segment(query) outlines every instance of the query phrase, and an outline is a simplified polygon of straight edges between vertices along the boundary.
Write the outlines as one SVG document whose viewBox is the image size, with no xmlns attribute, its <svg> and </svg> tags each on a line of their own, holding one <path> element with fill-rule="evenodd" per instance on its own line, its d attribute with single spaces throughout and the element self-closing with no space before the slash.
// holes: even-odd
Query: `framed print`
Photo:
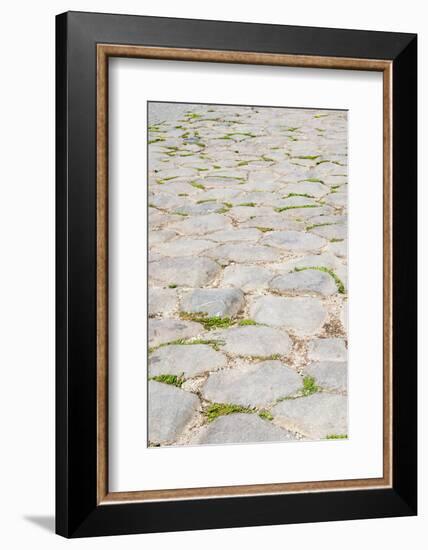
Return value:
<svg viewBox="0 0 428 550">
<path fill-rule="evenodd" d="M 416 35 L 405 34 L 70 12 L 57 16 L 57 533 L 75 537 L 416 515 Z"/>
</svg>

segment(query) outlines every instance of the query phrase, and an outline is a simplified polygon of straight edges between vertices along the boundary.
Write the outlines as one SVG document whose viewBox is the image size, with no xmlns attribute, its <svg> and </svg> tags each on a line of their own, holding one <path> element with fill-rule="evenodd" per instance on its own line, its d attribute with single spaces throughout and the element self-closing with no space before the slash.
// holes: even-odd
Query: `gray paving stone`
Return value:
<svg viewBox="0 0 428 550">
<path fill-rule="evenodd" d="M 343 207 L 347 205 L 347 193 L 335 193 L 327 196 L 325 200 L 326 200 L 327 204 L 330 204 L 336 207 Z"/>
<path fill-rule="evenodd" d="M 305 224 L 301 222 L 294 220 L 284 218 L 281 214 L 273 213 L 267 216 L 257 216 L 253 218 L 241 223 L 239 227 L 260 227 L 264 229 L 281 230 L 293 231 L 296 230 L 305 230 Z"/>
<path fill-rule="evenodd" d="M 322 393 L 316 393 L 309 396 L 295 399 L 284 400 L 276 405 L 271 411 L 274 417 L 275 422 L 290 430 L 301 433 L 309 438 L 317 440 L 325 438 L 329 435 L 343 435 L 347 434 L 347 399 L 345 396 Z"/>
<path fill-rule="evenodd" d="M 291 193 L 302 194 L 307 194 L 311 196 L 316 198 L 320 198 L 327 194 L 330 190 L 329 188 L 321 183 L 317 182 L 308 182 L 302 181 L 297 183 L 288 183 L 282 187 L 283 194 L 287 195 Z"/>
<path fill-rule="evenodd" d="M 303 232 L 295 231 L 285 231 L 275 232 L 277 231 L 267 233 L 260 242 L 264 244 L 280 248 L 284 250 L 301 251 L 310 251 L 319 250 L 328 244 L 326 240 L 318 236 Z"/>
<path fill-rule="evenodd" d="M 222 317 L 234 317 L 241 311 L 244 305 L 244 296 L 241 290 L 237 289 L 210 288 L 206 289 L 195 289 L 185 294 L 182 300 L 180 309 L 185 312 L 204 313 L 211 317 L 215 316 Z"/>
<path fill-rule="evenodd" d="M 296 437 L 290 432 L 275 426 L 267 420 L 262 419 L 256 414 L 235 413 L 230 415 L 220 417 L 202 428 L 195 436 L 192 442 L 194 444 L 229 444 L 290 441 L 296 440 Z"/>
<path fill-rule="evenodd" d="M 149 384 L 149 390 L 148 403 L 149 409 L 148 420 L 149 424 L 148 429 L 148 438 L 150 443 L 155 444 L 163 444 L 172 442 L 177 439 L 200 406 L 199 399 L 194 395 L 171 385 L 151 381 Z"/>
<path fill-rule="evenodd" d="M 265 262 L 270 262 L 278 260 L 281 256 L 280 252 L 268 246 L 264 246 L 245 243 L 228 243 L 219 246 L 206 252 L 206 256 L 223 261 L 230 261 L 239 263 L 254 262 L 252 263 Z"/>
<path fill-rule="evenodd" d="M 259 323 L 263 323 L 275 327 L 281 327 L 292 330 L 301 335 L 309 335 L 318 332 L 326 321 L 327 315 L 326 311 L 322 304 L 317 298 L 307 297 L 303 298 L 297 297 L 287 297 L 263 296 L 254 300 L 250 308 L 250 318 Z"/>
<path fill-rule="evenodd" d="M 170 314 L 177 308 L 178 302 L 177 292 L 173 289 L 149 288 L 148 305 L 149 303 L 149 315 L 157 315 L 161 314 L 166 315 Z"/>
<path fill-rule="evenodd" d="M 157 252 L 158 252 L 164 256 L 173 257 L 196 256 L 199 254 L 216 246 L 216 244 L 208 240 L 187 238 L 180 238 L 173 241 L 160 244 L 156 247 Z"/>
<path fill-rule="evenodd" d="M 261 407 L 266 406 L 280 398 L 295 394 L 302 386 L 302 379 L 295 371 L 276 360 L 244 365 L 239 368 L 228 369 L 212 374 L 208 379 L 202 389 L 202 396 L 209 401 L 237 404 L 248 407 Z"/>
<path fill-rule="evenodd" d="M 289 295 L 304 294 L 312 294 L 328 296 L 337 293 L 337 287 L 332 277 L 327 273 L 316 270 L 306 270 L 304 271 L 287 273 L 276 277 L 270 282 L 269 288 L 281 294 Z"/>
<path fill-rule="evenodd" d="M 288 354 L 291 349 L 291 340 L 287 333 L 270 327 L 260 326 L 245 326 L 241 327 L 235 327 L 223 330 L 211 337 L 220 341 L 225 345 L 222 345 L 222 351 L 235 355 L 267 358 L 277 354 L 282 355 Z"/>
<path fill-rule="evenodd" d="M 190 217 L 178 222 L 173 223 L 168 226 L 168 229 L 172 229 L 184 235 L 202 235 L 221 230 L 231 229 L 233 227 L 231 221 L 224 215 L 214 213 L 212 214 L 208 214 L 204 216 L 200 216 Z"/>
<path fill-rule="evenodd" d="M 177 235 L 175 231 L 169 230 L 158 230 L 156 231 L 152 231 L 150 234 L 150 241 L 149 246 L 151 246 L 168 241 L 173 238 Z"/>
<path fill-rule="evenodd" d="M 162 347 L 151 354 L 149 358 L 149 372 L 150 376 L 155 376 L 163 374 L 170 374 L 179 376 L 184 375 L 185 379 L 197 376 L 209 371 L 213 371 L 226 366 L 227 360 L 223 354 L 214 350 L 211 346 L 203 344 L 192 344 L 190 345 L 170 345 Z"/>
<path fill-rule="evenodd" d="M 333 225 L 328 225 L 311 228 L 309 231 L 312 233 L 325 238 L 329 240 L 334 239 L 345 239 L 347 236 L 347 229 L 345 225 L 341 224 L 331 224 Z"/>
<path fill-rule="evenodd" d="M 149 347 L 155 347 L 162 344 L 174 341 L 178 339 L 184 339 L 193 337 L 198 335 L 203 329 L 201 325 L 195 322 L 172 319 L 149 319 L 148 325 Z"/>
<path fill-rule="evenodd" d="M 315 339 L 308 343 L 308 358 L 312 361 L 346 361 L 347 355 L 347 351 L 344 339 L 336 338 L 326 338 L 322 339 Z"/>
<path fill-rule="evenodd" d="M 329 248 L 337 257 L 342 258 L 347 258 L 347 242 L 346 240 L 342 242 L 330 243 Z"/>
<path fill-rule="evenodd" d="M 272 271 L 264 267 L 258 266 L 234 265 L 224 268 L 222 284 L 224 286 L 230 286 L 241 289 L 245 292 L 250 292 L 254 290 L 260 290 L 268 287 L 269 281 L 273 278 L 274 274 Z"/>
<path fill-rule="evenodd" d="M 219 273 L 221 269 L 219 265 L 211 259 L 203 257 L 182 257 L 178 258 L 167 258 L 154 262 L 149 265 L 149 276 L 151 281 L 156 281 L 166 285 L 172 284 L 180 286 L 195 287 L 200 287 L 212 282 Z"/>
<path fill-rule="evenodd" d="M 331 390 L 341 391 L 343 392 L 347 390 L 347 362 L 331 361 L 323 361 L 321 362 L 313 362 L 304 369 L 304 374 L 315 378 L 316 384 L 324 389 Z"/>
<path fill-rule="evenodd" d="M 251 242 L 255 242 L 260 238 L 261 234 L 257 229 L 253 228 L 249 228 L 245 229 L 234 229 L 216 232 L 209 235 L 209 238 L 217 242 L 244 242 L 246 241 Z"/>
</svg>

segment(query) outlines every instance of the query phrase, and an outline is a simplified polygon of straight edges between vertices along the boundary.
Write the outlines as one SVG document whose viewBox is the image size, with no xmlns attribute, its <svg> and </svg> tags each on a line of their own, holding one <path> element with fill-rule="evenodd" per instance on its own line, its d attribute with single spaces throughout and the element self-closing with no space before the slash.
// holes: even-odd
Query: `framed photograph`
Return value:
<svg viewBox="0 0 428 550">
<path fill-rule="evenodd" d="M 409 34 L 70 12 L 57 16 L 57 384 L 57 495 L 57 534 L 76 537 L 415 515 L 417 510 L 416 327 L 416 35 Z"/>
</svg>

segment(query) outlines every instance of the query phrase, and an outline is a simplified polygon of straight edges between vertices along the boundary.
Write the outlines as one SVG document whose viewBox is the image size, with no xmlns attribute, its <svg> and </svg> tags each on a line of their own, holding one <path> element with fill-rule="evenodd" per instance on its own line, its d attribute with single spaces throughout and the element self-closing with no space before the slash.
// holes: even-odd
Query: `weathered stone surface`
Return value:
<svg viewBox="0 0 428 550">
<path fill-rule="evenodd" d="M 347 256 L 347 241 L 345 240 L 346 241 L 330 243 L 329 247 L 332 252 L 337 256 L 340 258 L 346 258 Z"/>
<path fill-rule="evenodd" d="M 231 229 L 232 227 L 230 220 L 223 215 L 214 213 L 212 214 L 208 214 L 204 216 L 192 216 L 181 221 L 170 224 L 167 229 L 175 230 L 181 234 L 188 235 L 202 235 L 221 230 Z"/>
<path fill-rule="evenodd" d="M 255 242 L 260 238 L 261 234 L 257 229 L 253 228 L 246 229 L 235 229 L 223 231 L 216 232 L 209 235 L 210 239 L 217 242 L 246 242 L 244 241 Z"/>
<path fill-rule="evenodd" d="M 295 331 L 298 334 L 307 335 L 315 333 L 321 329 L 327 317 L 326 312 L 322 304 L 318 299 L 310 297 L 301 298 L 295 297 L 289 297 L 263 296 L 263 297 L 255 299 L 250 308 L 250 317 L 257 322 L 276 327 L 281 327 Z"/>
<path fill-rule="evenodd" d="M 338 338 L 325 338 L 323 339 L 313 339 L 308 345 L 308 358 L 312 361 L 346 361 L 347 355 L 347 351 L 345 343 L 345 340 Z"/>
<path fill-rule="evenodd" d="M 321 439 L 325 438 L 329 435 L 343 435 L 347 434 L 347 399 L 345 396 L 322 393 L 316 393 L 309 396 L 300 398 L 281 401 L 271 411 L 274 417 L 276 423 L 290 430 L 299 432 L 311 439 Z"/>
<path fill-rule="evenodd" d="M 340 318 L 343 326 L 346 332 L 348 329 L 348 306 L 347 302 L 344 304 L 340 314 Z"/>
<path fill-rule="evenodd" d="M 337 207 L 342 207 L 346 206 L 347 202 L 347 194 L 345 193 L 335 193 L 333 194 L 329 194 L 325 199 L 327 203 L 333 205 Z"/>
<path fill-rule="evenodd" d="M 293 231 L 304 230 L 305 228 L 305 224 L 294 220 L 283 218 L 285 217 L 278 213 L 271 213 L 273 214 L 262 216 L 256 216 L 240 224 L 240 227 L 253 227 L 255 228 L 260 227 L 264 229 Z"/>
<path fill-rule="evenodd" d="M 270 232 L 266 234 L 261 241 L 261 243 L 285 250 L 300 251 L 310 251 L 319 250 L 328 244 L 326 240 L 316 235 L 312 235 L 308 233 L 297 231 L 281 231 L 279 232 Z"/>
<path fill-rule="evenodd" d="M 184 321 L 173 319 L 149 319 L 148 325 L 149 343 L 149 347 L 155 347 L 162 344 L 180 339 L 190 338 L 199 334 L 204 329 L 201 325 L 197 323 L 189 321 Z"/>
<path fill-rule="evenodd" d="M 291 441 L 296 440 L 296 437 L 288 431 L 275 426 L 267 420 L 262 419 L 256 414 L 235 413 L 230 415 L 220 417 L 201 429 L 195 436 L 192 442 L 194 444 L 228 444 L 285 441 Z"/>
<path fill-rule="evenodd" d="M 266 406 L 280 398 L 295 394 L 302 386 L 302 379 L 295 371 L 275 359 L 254 364 L 243 365 L 238 368 L 227 369 L 213 374 L 209 377 L 202 390 L 202 396 L 209 401 L 231 403 L 249 407 L 261 407 Z"/>
<path fill-rule="evenodd" d="M 288 273 L 275 277 L 270 283 L 269 288 L 281 294 L 291 295 L 300 294 L 315 294 L 328 296 L 337 292 L 337 287 L 332 277 L 327 273 L 316 270 L 304 270 L 304 271 Z"/>
<path fill-rule="evenodd" d="M 148 429 L 148 439 L 151 444 L 161 444 L 170 443 L 177 439 L 200 406 L 199 399 L 194 395 L 171 385 L 151 381 L 149 384 L 149 390 L 148 403 L 149 409 L 148 420 L 149 424 Z"/>
<path fill-rule="evenodd" d="M 245 326 L 243 327 L 235 327 L 224 330 L 219 334 L 212 337 L 225 343 L 222 350 L 228 353 L 245 356 L 246 355 L 253 357 L 269 357 L 276 354 L 285 355 L 291 350 L 291 341 L 287 333 L 269 327 L 259 326 Z"/>
<path fill-rule="evenodd" d="M 329 225 L 325 225 L 317 227 L 311 228 L 310 232 L 329 240 L 336 239 L 345 239 L 347 235 L 347 231 L 346 227 L 342 224 L 333 224 Z"/>
<path fill-rule="evenodd" d="M 346 391 L 347 387 L 347 362 L 329 361 L 324 361 L 322 362 L 315 362 L 306 367 L 304 373 L 309 376 L 315 378 L 316 384 L 324 389 L 340 391 Z"/>
<path fill-rule="evenodd" d="M 155 230 L 151 232 L 150 237 L 150 241 L 149 245 L 151 246 L 168 241 L 173 238 L 177 235 L 175 231 L 169 230 Z"/>
<path fill-rule="evenodd" d="M 181 310 L 186 312 L 205 313 L 210 317 L 216 316 L 223 317 L 233 317 L 242 310 L 244 303 L 244 297 L 242 291 L 238 289 L 229 289 L 215 288 L 213 289 L 196 289 L 187 293 L 182 299 Z"/>
<path fill-rule="evenodd" d="M 308 182 L 303 181 L 296 183 L 288 183 L 282 187 L 285 196 L 290 193 L 303 194 L 307 194 L 313 197 L 317 198 L 321 198 L 329 192 L 329 188 L 321 183 L 317 182 Z"/>
<path fill-rule="evenodd" d="M 193 344 L 189 345 L 173 345 L 165 346 L 160 348 L 150 355 L 149 362 L 149 375 L 155 376 L 162 374 L 171 374 L 179 376 L 184 375 L 185 378 L 193 377 L 209 371 L 213 371 L 226 366 L 227 360 L 223 354 L 214 350 L 211 346 L 203 344 Z"/>
<path fill-rule="evenodd" d="M 228 243 L 219 246 L 206 252 L 206 256 L 220 260 L 224 263 L 232 261 L 234 262 L 241 263 L 251 262 L 253 263 L 277 261 L 281 256 L 281 252 L 270 247 L 245 243 Z"/>
<path fill-rule="evenodd" d="M 267 288 L 269 281 L 273 278 L 274 273 L 265 267 L 257 266 L 235 265 L 227 266 L 223 273 L 223 280 L 222 282 L 223 286 L 230 286 L 241 289 L 245 292 L 249 292 L 255 290 Z"/>
<path fill-rule="evenodd" d="M 149 305 L 149 315 L 160 315 L 158 314 L 168 315 L 176 309 L 178 301 L 177 292 L 172 289 L 150 288 L 149 291 L 148 303 Z"/>
<path fill-rule="evenodd" d="M 173 257 L 196 256 L 199 254 L 216 246 L 216 244 L 208 240 L 201 239 L 181 238 L 173 241 L 161 244 L 156 249 L 164 256 Z"/>
<path fill-rule="evenodd" d="M 203 286 L 213 281 L 220 272 L 221 268 L 218 264 L 210 259 L 202 257 L 182 257 L 178 258 L 170 258 L 151 263 L 149 266 L 149 276 L 152 281 L 156 281 L 165 285 L 173 284 L 180 286 L 196 287 Z"/>
<path fill-rule="evenodd" d="M 306 255 L 299 259 L 289 261 L 282 264 L 282 269 L 289 272 L 296 268 L 309 267 L 325 267 L 331 269 L 335 269 L 341 265 L 340 261 L 335 255 L 330 252 L 324 252 L 320 254 Z"/>
</svg>

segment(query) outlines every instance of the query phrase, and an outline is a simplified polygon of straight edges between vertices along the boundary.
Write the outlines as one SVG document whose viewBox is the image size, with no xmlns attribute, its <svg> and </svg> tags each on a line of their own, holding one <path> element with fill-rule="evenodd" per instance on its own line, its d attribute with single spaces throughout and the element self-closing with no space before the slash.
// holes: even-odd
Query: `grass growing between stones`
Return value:
<svg viewBox="0 0 428 550">
<path fill-rule="evenodd" d="M 176 386 L 177 387 L 181 387 L 185 380 L 184 376 L 183 375 L 177 376 L 178 375 L 165 374 L 161 374 L 163 375 L 159 375 L 151 377 L 150 376 L 150 380 L 156 381 L 158 382 Z"/>
<path fill-rule="evenodd" d="M 324 222 L 326 223 L 322 223 L 314 224 L 310 225 L 305 228 L 308 231 L 315 228 L 327 226 L 331 225 L 335 225 L 334 223 L 330 222 Z"/>
<path fill-rule="evenodd" d="M 318 178 L 305 178 L 307 179 L 299 180 L 299 183 L 307 182 L 314 183 L 319 183 L 324 184 L 324 181 Z"/>
<path fill-rule="evenodd" d="M 204 185 L 201 184 L 194 181 L 189 184 L 193 187 L 198 189 L 205 190 L 205 189 Z"/>
<path fill-rule="evenodd" d="M 253 414 L 256 410 L 251 408 L 233 404 L 221 403 L 213 403 L 203 412 L 207 418 L 208 422 L 212 422 L 217 418 L 221 416 L 229 415 L 235 413 L 242 413 Z"/>
<path fill-rule="evenodd" d="M 224 345 L 224 341 L 220 340 L 202 339 L 189 340 L 181 339 L 177 339 L 172 341 L 160 344 L 160 345 L 149 348 L 148 352 L 150 354 L 163 347 L 173 345 L 208 345 L 212 347 L 215 351 L 219 351 L 222 345 Z"/>
<path fill-rule="evenodd" d="M 219 316 L 208 317 L 207 314 L 202 313 L 180 312 L 180 318 L 184 320 L 188 320 L 202 324 L 205 330 L 211 330 L 217 328 L 228 328 L 234 324 L 234 322 L 231 318 L 227 317 L 217 317 Z"/>
<path fill-rule="evenodd" d="M 306 267 L 297 267 L 293 270 L 297 272 L 308 270 L 316 270 L 327 273 L 328 274 L 333 278 L 336 284 L 338 292 L 341 294 L 345 294 L 346 293 L 344 284 L 334 271 L 332 269 L 322 266 L 310 266 Z"/>
<path fill-rule="evenodd" d="M 263 233 L 269 232 L 274 230 L 273 229 L 268 227 L 263 227 L 257 226 L 256 229 L 257 229 Z"/>
<path fill-rule="evenodd" d="M 259 412 L 259 417 L 266 420 L 271 421 L 272 421 L 274 417 L 273 416 L 270 412 L 266 410 L 263 410 Z"/>
<path fill-rule="evenodd" d="M 301 392 L 301 395 L 305 397 L 313 394 L 319 391 L 318 385 L 317 387 L 314 377 L 306 376 L 303 380 L 303 388 Z"/>
<path fill-rule="evenodd" d="M 286 199 L 293 197 L 298 197 L 311 198 L 315 198 L 315 197 L 309 194 L 305 193 L 289 193 L 285 196 L 281 198 Z"/>
<path fill-rule="evenodd" d="M 295 209 L 310 208 L 315 208 L 320 206 L 316 204 L 317 205 L 295 205 L 282 207 L 276 208 L 274 210 L 279 213 L 283 212 L 284 211 Z"/>
<path fill-rule="evenodd" d="M 241 203 L 236 206 L 245 207 L 255 207 L 256 205 L 256 203 L 252 202 L 245 202 L 247 203 L 243 202 L 245 203 Z"/>
<path fill-rule="evenodd" d="M 248 326 L 257 325 L 257 324 L 254 320 L 250 319 L 243 319 L 238 322 L 239 327 L 240 326 Z"/>
<path fill-rule="evenodd" d="M 348 438 L 347 434 L 328 434 L 325 439 L 330 440 L 335 440 L 348 439 Z"/>
</svg>

